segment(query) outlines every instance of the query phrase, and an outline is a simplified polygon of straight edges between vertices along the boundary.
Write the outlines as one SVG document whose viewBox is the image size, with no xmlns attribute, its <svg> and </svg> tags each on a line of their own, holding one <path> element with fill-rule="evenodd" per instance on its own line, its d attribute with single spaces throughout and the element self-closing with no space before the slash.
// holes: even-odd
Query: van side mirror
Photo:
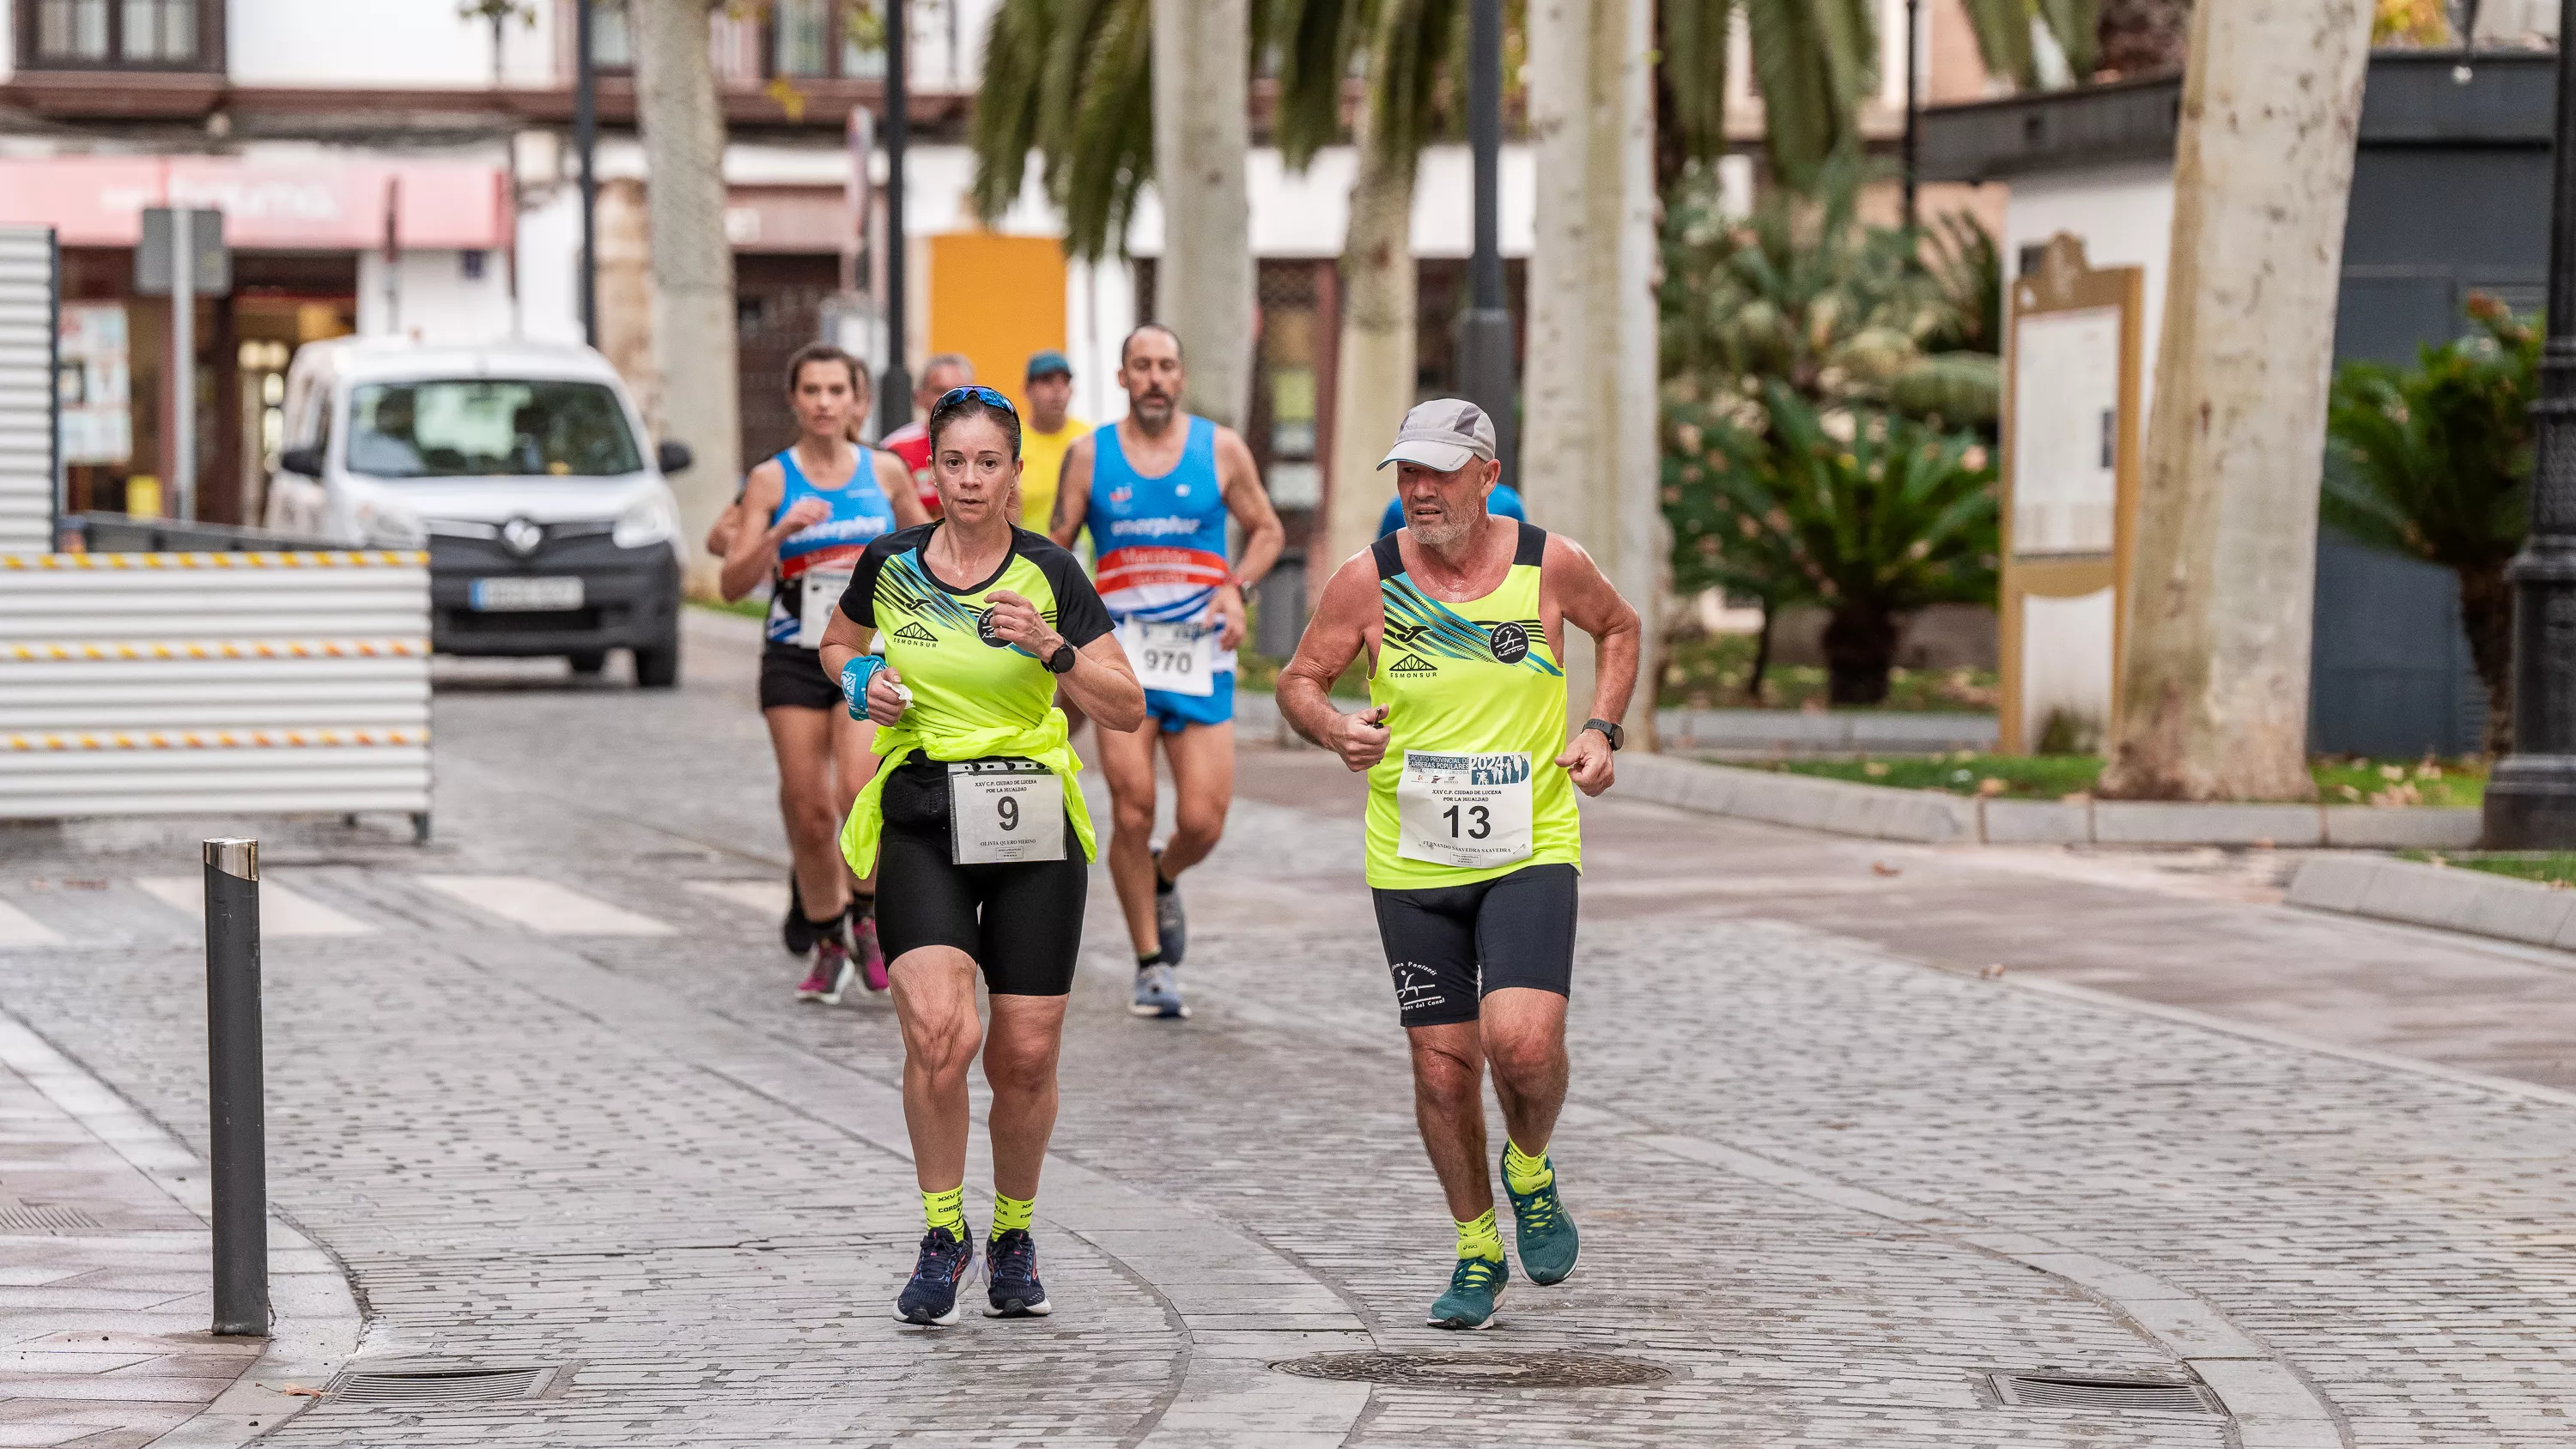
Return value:
<svg viewBox="0 0 2576 1449">
<path fill-rule="evenodd" d="M 287 449 L 280 455 L 279 468 L 286 473 L 318 479 L 324 472 L 323 456 L 320 449 L 312 446 L 300 446 Z"/>
<path fill-rule="evenodd" d="M 685 443 L 674 440 L 665 440 L 658 444 L 656 458 L 659 471 L 666 476 L 687 471 L 693 464 L 693 453 Z"/>
</svg>

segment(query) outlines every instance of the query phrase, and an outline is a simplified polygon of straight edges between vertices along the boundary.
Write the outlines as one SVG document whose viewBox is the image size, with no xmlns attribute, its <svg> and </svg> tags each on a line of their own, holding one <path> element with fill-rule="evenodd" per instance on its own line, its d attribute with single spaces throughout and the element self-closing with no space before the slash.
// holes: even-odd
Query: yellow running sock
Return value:
<svg viewBox="0 0 2576 1449">
<path fill-rule="evenodd" d="M 998 1237 L 1006 1231 L 1030 1229 L 1033 1218 L 1034 1200 L 1015 1199 L 997 1191 L 994 1198 L 994 1213 L 989 1236 Z"/>
<path fill-rule="evenodd" d="M 1516 1143 L 1509 1143 L 1503 1165 L 1507 1182 L 1512 1192 L 1526 1196 L 1553 1183 L 1553 1172 L 1546 1158 L 1544 1146 L 1538 1153 L 1524 1153 Z"/>
<path fill-rule="evenodd" d="M 1496 1262 L 1504 1261 L 1504 1253 L 1493 1210 L 1489 1209 L 1476 1220 L 1456 1222 L 1458 1242 L 1457 1257 L 1462 1258 L 1479 1257 Z"/>
<path fill-rule="evenodd" d="M 927 1227 L 934 1230 L 945 1229 L 962 1241 L 966 1235 L 962 1212 L 963 1190 L 961 1186 L 938 1192 L 922 1192 Z"/>
</svg>

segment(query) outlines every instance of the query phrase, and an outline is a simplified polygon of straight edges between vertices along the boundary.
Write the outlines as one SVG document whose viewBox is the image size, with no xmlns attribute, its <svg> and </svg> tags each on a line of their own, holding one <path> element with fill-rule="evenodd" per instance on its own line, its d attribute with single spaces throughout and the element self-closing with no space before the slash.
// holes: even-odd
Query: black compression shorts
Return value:
<svg viewBox="0 0 2576 1449">
<path fill-rule="evenodd" d="M 763 651 L 758 683 L 759 705 L 764 710 L 783 707 L 816 710 L 846 710 L 846 703 L 836 682 L 823 674 L 819 651 L 776 646 Z"/>
<path fill-rule="evenodd" d="M 1068 857 L 1061 861 L 966 865 L 953 864 L 946 764 L 916 757 L 892 772 L 882 796 L 884 823 L 878 866 L 877 920 L 880 944 L 889 963 L 922 946 L 947 946 L 964 952 L 980 965 L 989 991 L 996 995 L 1063 996 L 1069 994 L 1079 955 L 1089 876 L 1069 817 L 1065 827 Z"/>
<path fill-rule="evenodd" d="M 1372 889 L 1375 911 L 1398 998 L 1401 1022 L 1406 1028 L 1477 1021 L 1483 993 L 1520 986 L 1569 995 L 1577 915 L 1579 871 L 1569 863 L 1531 865 L 1499 877 L 1464 885 L 1410 890 Z"/>
</svg>

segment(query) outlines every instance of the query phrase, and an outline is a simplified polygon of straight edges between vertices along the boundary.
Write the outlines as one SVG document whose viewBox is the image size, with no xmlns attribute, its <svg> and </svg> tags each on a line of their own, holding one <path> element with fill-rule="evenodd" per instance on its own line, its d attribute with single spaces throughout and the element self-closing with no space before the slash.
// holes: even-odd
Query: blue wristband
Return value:
<svg viewBox="0 0 2576 1449">
<path fill-rule="evenodd" d="M 841 672 L 840 683 L 851 719 L 866 719 L 868 714 L 865 696 L 870 683 L 877 673 L 887 667 L 887 662 L 882 656 L 870 654 L 855 657 L 846 664 Z"/>
</svg>

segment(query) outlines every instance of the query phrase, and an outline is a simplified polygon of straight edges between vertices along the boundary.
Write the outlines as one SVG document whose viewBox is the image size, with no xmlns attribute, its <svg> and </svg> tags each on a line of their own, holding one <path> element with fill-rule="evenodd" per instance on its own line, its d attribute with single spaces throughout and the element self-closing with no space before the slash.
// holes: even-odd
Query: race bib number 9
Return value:
<svg viewBox="0 0 2576 1449">
<path fill-rule="evenodd" d="M 1406 750 L 1397 789 L 1399 857 L 1466 869 L 1487 869 L 1511 864 L 1533 855 L 1531 763 L 1527 753 L 1453 754 Z"/>
<path fill-rule="evenodd" d="M 1217 630 L 1188 623 L 1161 623 L 1130 620 L 1118 626 L 1116 633 L 1144 689 L 1197 697 L 1212 696 L 1217 664 Z"/>
<path fill-rule="evenodd" d="M 1017 863 L 1066 859 L 1064 794 L 1062 780 L 1042 765 L 1023 760 L 982 760 L 949 764 L 953 858 L 955 864 Z"/>
<path fill-rule="evenodd" d="M 794 642 L 798 648 L 819 649 L 831 618 L 853 579 L 853 570 L 848 568 L 832 569 L 817 568 L 808 571 L 801 577 L 802 593 L 799 629 Z"/>
</svg>

